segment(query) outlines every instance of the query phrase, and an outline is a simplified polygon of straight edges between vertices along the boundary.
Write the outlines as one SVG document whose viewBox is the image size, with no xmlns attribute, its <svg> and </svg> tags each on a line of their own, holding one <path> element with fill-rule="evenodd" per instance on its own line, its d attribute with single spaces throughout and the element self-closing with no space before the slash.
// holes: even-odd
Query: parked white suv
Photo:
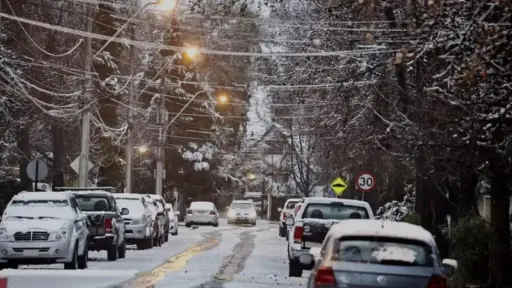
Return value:
<svg viewBox="0 0 512 288">
<path fill-rule="evenodd" d="M 279 231 L 279 235 L 280 237 L 284 237 L 287 235 L 286 218 L 294 215 L 294 209 L 297 203 L 299 203 L 300 199 L 296 198 L 292 198 L 287 200 L 282 208 L 278 208 L 278 212 L 280 212 Z"/>
<path fill-rule="evenodd" d="M 0 225 L 0 263 L 5 267 L 15 269 L 20 265 L 31 265 L 64 263 L 64 269 L 87 269 L 88 253 L 88 241 L 87 216 L 82 213 L 75 198 L 72 194 L 65 192 L 21 192 L 12 198 L 4 211 Z"/>
<path fill-rule="evenodd" d="M 146 196 L 139 194 L 117 193 L 113 195 L 119 207 L 128 209 L 130 213 L 122 216 L 125 226 L 125 240 L 127 244 L 136 244 L 138 250 L 153 248 L 153 235 L 152 231 L 153 227 L 152 222 L 152 215 L 150 211 L 146 206 Z"/>
</svg>

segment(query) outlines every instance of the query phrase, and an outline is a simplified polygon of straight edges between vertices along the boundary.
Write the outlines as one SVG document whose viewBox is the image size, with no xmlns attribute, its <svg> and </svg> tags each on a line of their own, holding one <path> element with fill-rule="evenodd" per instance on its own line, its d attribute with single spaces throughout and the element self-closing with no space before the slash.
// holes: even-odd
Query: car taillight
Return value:
<svg viewBox="0 0 512 288">
<path fill-rule="evenodd" d="M 321 267 L 316 271 L 315 278 L 315 284 L 318 285 L 336 285 L 336 279 L 333 271 L 331 267 Z"/>
<path fill-rule="evenodd" d="M 302 242 L 302 238 L 304 230 L 305 229 L 301 226 L 296 226 L 294 230 L 294 237 L 293 237 L 295 242 L 300 243 Z"/>
<path fill-rule="evenodd" d="M 285 221 L 287 217 L 286 213 L 283 213 L 282 216 L 282 220 Z"/>
<path fill-rule="evenodd" d="M 193 214 L 193 211 L 189 209 L 188 211 L 187 209 L 187 214 Z"/>
<path fill-rule="evenodd" d="M 428 288 L 448 288 L 447 282 L 447 278 L 445 278 L 444 276 L 436 275 L 435 275 L 431 277 L 431 278 L 428 285 Z"/>
<path fill-rule="evenodd" d="M 300 204 L 298 205 L 296 205 L 295 208 L 294 212 L 297 213 L 301 206 Z"/>
<path fill-rule="evenodd" d="M 107 232 L 112 232 L 112 227 L 113 229 L 112 223 L 112 219 L 110 218 L 105 218 L 104 223 L 106 233 Z"/>
<path fill-rule="evenodd" d="M 216 215 L 215 211 L 210 211 L 210 215 Z"/>
</svg>

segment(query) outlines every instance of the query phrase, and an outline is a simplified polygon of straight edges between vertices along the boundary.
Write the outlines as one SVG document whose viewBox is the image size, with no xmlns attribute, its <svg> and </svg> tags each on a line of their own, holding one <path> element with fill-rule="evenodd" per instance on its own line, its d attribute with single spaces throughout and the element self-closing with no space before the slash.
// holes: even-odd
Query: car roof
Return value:
<svg viewBox="0 0 512 288">
<path fill-rule="evenodd" d="M 365 236 L 384 237 L 404 239 L 415 240 L 423 242 L 430 245 L 435 245 L 434 239 L 431 233 L 420 226 L 411 224 L 404 222 L 400 222 L 381 220 L 352 219 L 344 220 L 332 226 L 327 234 L 337 238 L 351 236 Z"/>
<path fill-rule="evenodd" d="M 13 197 L 12 200 L 66 200 L 73 196 L 67 193 L 55 192 L 38 192 L 22 191 Z"/>
<path fill-rule="evenodd" d="M 113 193 L 115 194 L 111 194 L 115 197 L 113 198 L 128 199 L 141 199 L 145 196 L 141 194 L 129 193 Z"/>
<path fill-rule="evenodd" d="M 346 204 L 347 205 L 365 207 L 371 208 L 367 202 L 359 200 L 349 199 L 338 198 L 322 197 L 310 197 L 305 199 L 304 203 L 333 203 L 333 202 Z"/>
<path fill-rule="evenodd" d="M 253 201 L 251 200 L 233 200 L 232 203 L 253 203 Z"/>
<path fill-rule="evenodd" d="M 98 196 L 102 196 L 106 197 L 111 196 L 114 194 L 112 193 L 107 191 L 97 190 L 92 190 L 88 191 L 63 191 L 66 192 L 71 193 L 74 195 L 83 195 Z"/>
<path fill-rule="evenodd" d="M 286 204 L 290 202 L 299 202 L 302 200 L 299 198 L 290 198 L 284 203 Z"/>
<path fill-rule="evenodd" d="M 145 196 L 150 198 L 154 200 L 164 200 L 163 196 L 154 194 L 142 194 Z"/>
</svg>

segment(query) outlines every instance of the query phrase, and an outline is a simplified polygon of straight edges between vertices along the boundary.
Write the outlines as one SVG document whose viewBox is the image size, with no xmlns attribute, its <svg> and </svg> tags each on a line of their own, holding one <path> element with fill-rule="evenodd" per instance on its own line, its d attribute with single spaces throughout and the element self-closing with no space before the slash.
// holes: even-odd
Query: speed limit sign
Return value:
<svg viewBox="0 0 512 288">
<path fill-rule="evenodd" d="M 360 173 L 356 179 L 356 184 L 357 188 L 364 192 L 372 190 L 375 186 L 375 179 L 373 175 L 369 173 Z"/>
</svg>

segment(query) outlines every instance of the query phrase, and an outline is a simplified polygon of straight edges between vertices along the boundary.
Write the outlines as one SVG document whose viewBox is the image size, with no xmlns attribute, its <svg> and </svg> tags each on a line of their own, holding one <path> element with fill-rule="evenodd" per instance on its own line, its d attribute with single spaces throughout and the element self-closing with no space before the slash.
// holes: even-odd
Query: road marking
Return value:
<svg viewBox="0 0 512 288">
<path fill-rule="evenodd" d="M 212 249 L 220 244 L 220 240 L 216 238 L 207 238 L 196 244 L 190 247 L 181 253 L 169 259 L 163 264 L 159 266 L 148 272 L 140 273 L 136 279 L 123 286 L 123 287 L 144 288 L 148 288 L 153 287 L 159 282 L 165 278 L 168 273 L 174 271 L 178 270 L 187 266 L 189 260 L 194 256 L 202 252 Z"/>
</svg>

